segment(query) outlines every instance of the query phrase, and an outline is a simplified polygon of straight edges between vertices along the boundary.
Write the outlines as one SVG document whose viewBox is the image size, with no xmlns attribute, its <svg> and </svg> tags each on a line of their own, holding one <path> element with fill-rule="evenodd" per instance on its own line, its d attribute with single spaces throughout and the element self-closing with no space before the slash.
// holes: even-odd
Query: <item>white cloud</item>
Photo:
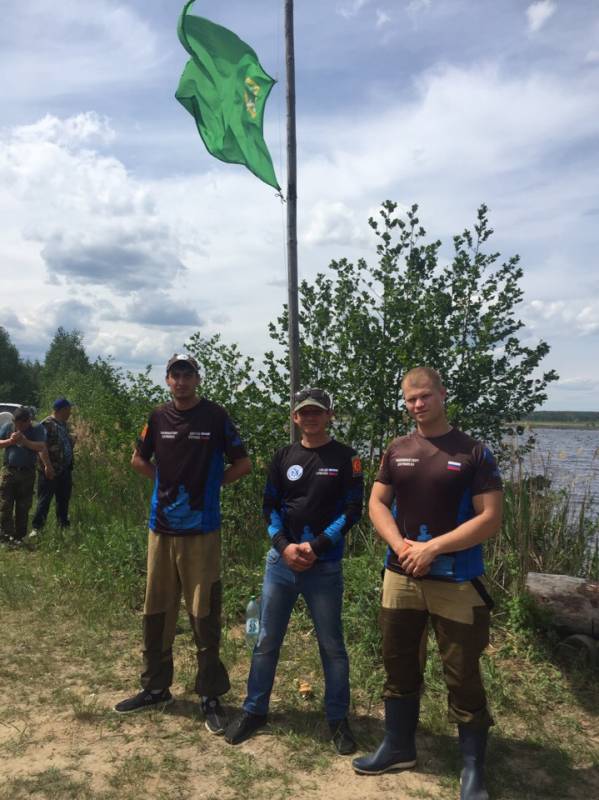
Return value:
<svg viewBox="0 0 599 800">
<path fill-rule="evenodd" d="M 86 96 L 103 84 L 134 82 L 148 77 L 164 60 L 156 33 L 144 18 L 127 5 L 113 0 L 99 0 L 83 5 L 77 0 L 29 0 L 3 16 L 3 30 L 5 37 L 0 55 L 0 70 L 3 76 L 3 93 L 17 98 L 29 94 L 39 97 L 51 97 L 72 92 L 85 92 Z M 60 52 L 55 48 L 60 42 Z"/>
<path fill-rule="evenodd" d="M 175 333 L 168 331 L 164 333 L 157 332 L 130 334 L 114 330 L 103 330 L 85 341 L 86 348 L 93 356 L 100 354 L 105 357 L 109 356 L 119 363 L 139 366 L 149 364 L 160 365 L 165 364 L 172 353 L 182 349 L 184 338 L 179 331 Z"/>
<path fill-rule="evenodd" d="M 536 186 L 547 202 L 547 186 L 554 186 L 559 172 L 554 163 L 560 145 L 569 148 L 599 135 L 599 117 L 588 112 L 599 100 L 598 87 L 592 82 L 561 80 L 552 75 L 532 74 L 522 77 L 505 76 L 494 65 L 477 65 L 469 69 L 444 66 L 428 72 L 417 81 L 415 100 L 384 104 L 377 114 L 364 113 L 358 116 L 332 118 L 324 122 L 316 118 L 304 127 L 308 135 L 304 148 L 316 152 L 323 142 L 330 142 L 327 158 L 315 156 L 303 164 L 304 202 L 335 201 L 339 199 L 353 208 L 365 198 L 392 196 L 401 202 L 432 201 L 434 214 L 439 199 L 437 187 L 443 185 L 454 198 L 459 194 L 459 203 L 443 202 L 443 220 L 454 228 L 452 208 L 459 209 L 456 225 L 463 226 L 463 209 L 473 202 L 477 204 L 497 191 L 502 196 L 514 175 L 530 176 L 535 185 L 526 187 L 528 198 Z M 585 185 L 579 174 L 572 186 L 581 191 Z M 502 186 L 489 187 L 490 180 L 501 181 Z M 555 166 L 547 173 L 547 162 Z M 589 198 L 595 192 L 589 184 Z"/>
<path fill-rule="evenodd" d="M 13 309 L 5 307 L 1 307 L 0 310 L 0 325 L 6 329 L 15 330 L 21 330 L 24 328 L 24 324 L 20 318 L 17 315 Z"/>
<path fill-rule="evenodd" d="M 21 126 L 13 130 L 13 141 L 24 144 L 32 144 L 51 143 L 61 147 L 71 148 L 77 146 L 98 144 L 107 145 L 113 142 L 116 135 L 108 119 L 91 110 L 65 119 L 60 119 L 53 115 L 47 114 L 37 122 L 30 125 Z"/>
<path fill-rule="evenodd" d="M 355 16 L 360 12 L 363 7 L 373 1 L 371 0 L 347 0 L 347 2 L 339 3 L 336 8 L 338 14 L 345 18 L 350 18 Z"/>
<path fill-rule="evenodd" d="M 559 332 L 563 334 L 570 333 L 580 336 L 591 335 L 599 331 L 599 301 L 589 304 L 586 298 L 578 298 L 567 301 L 546 301 L 535 299 L 525 305 L 524 314 L 529 323 L 535 327 L 542 323 L 546 324 L 547 329 L 554 334 Z"/>
<path fill-rule="evenodd" d="M 90 112 L 61 120 L 49 114 L 33 125 L 20 127 L 5 133 L 0 140 L 0 175 L 10 194 L 10 199 L 19 212 L 23 238 L 39 245 L 39 256 L 48 268 L 48 275 L 77 282 L 108 286 L 126 291 L 159 284 L 167 286 L 185 270 L 178 254 L 178 244 L 168 227 L 156 215 L 154 198 L 146 188 L 129 176 L 122 163 L 115 158 L 103 156 L 87 146 L 95 142 L 109 144 L 115 137 L 108 121 Z"/>
<path fill-rule="evenodd" d="M 429 8 L 431 4 L 431 0 L 411 0 L 408 5 L 407 8 L 408 13 L 412 16 L 414 16 Z"/>
<path fill-rule="evenodd" d="M 333 244 L 363 244 L 369 241 L 367 234 L 365 219 L 358 219 L 354 211 L 341 202 L 318 202 L 313 206 L 303 239 L 308 245 Z"/>
<path fill-rule="evenodd" d="M 385 11 L 381 9 L 376 9 L 376 27 L 381 28 L 387 25 L 391 22 L 391 17 Z"/>
<path fill-rule="evenodd" d="M 584 334 L 588 335 L 593 334 L 599 331 L 599 304 L 597 303 L 591 305 L 585 305 L 576 316 L 576 324 L 579 330 Z"/>
<path fill-rule="evenodd" d="M 534 34 L 541 29 L 557 9 L 557 4 L 551 0 L 539 0 L 527 7 L 526 12 L 529 30 Z"/>
</svg>

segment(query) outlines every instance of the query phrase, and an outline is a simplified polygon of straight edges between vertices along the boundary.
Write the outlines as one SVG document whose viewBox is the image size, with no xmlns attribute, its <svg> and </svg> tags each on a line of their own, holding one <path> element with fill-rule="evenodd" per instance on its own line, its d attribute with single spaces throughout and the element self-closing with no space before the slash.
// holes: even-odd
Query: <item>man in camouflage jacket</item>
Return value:
<svg viewBox="0 0 599 800">
<path fill-rule="evenodd" d="M 53 405 L 53 413 L 40 422 L 46 431 L 46 441 L 49 457 L 55 476 L 50 480 L 43 471 L 38 471 L 37 498 L 37 508 L 33 519 L 31 536 L 38 535 L 45 523 L 53 496 L 56 498 L 56 513 L 59 526 L 64 528 L 70 526 L 68 511 L 72 488 L 73 452 L 74 441 L 67 423 L 71 412 L 71 404 L 66 398 L 62 397 L 56 400 Z"/>
</svg>

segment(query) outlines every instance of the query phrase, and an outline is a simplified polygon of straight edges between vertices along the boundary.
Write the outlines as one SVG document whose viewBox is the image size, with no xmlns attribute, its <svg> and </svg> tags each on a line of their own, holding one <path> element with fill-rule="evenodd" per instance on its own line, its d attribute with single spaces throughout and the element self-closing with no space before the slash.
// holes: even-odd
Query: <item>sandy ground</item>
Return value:
<svg viewBox="0 0 599 800">
<path fill-rule="evenodd" d="M 136 675 L 139 669 L 139 632 L 130 630 L 108 632 L 86 624 L 75 608 L 70 619 L 35 612 L 1 609 L 2 624 L 0 643 L 0 684 L 4 701 L 0 706 L 0 800 L 139 800 L 236 800 L 240 798 L 300 800 L 376 800 L 381 797 L 455 800 L 459 797 L 457 745 L 452 735 L 432 734 L 425 724 L 418 736 L 418 764 L 415 770 L 374 777 L 356 775 L 351 768 L 351 759 L 335 756 L 320 710 L 303 704 L 298 692 L 296 713 L 290 713 L 289 693 L 284 701 L 274 693 L 270 727 L 237 748 L 206 731 L 196 698 L 189 689 L 193 682 L 194 656 L 188 632 L 175 640 L 175 703 L 165 709 L 123 716 L 112 712 L 113 704 L 136 689 Z M 535 742 L 523 719 L 523 730 L 514 729 L 506 736 L 494 731 L 489 760 L 492 777 L 492 800 L 556 797 L 549 768 L 553 760 L 566 776 L 560 798 L 599 797 L 599 773 L 587 759 L 573 767 L 562 752 Z M 564 736 L 575 726 L 588 745 L 599 749 L 599 723 L 596 709 L 581 709 L 565 721 Z M 379 707 L 352 721 L 358 740 L 369 749 L 382 732 Z M 243 696 L 248 658 L 232 667 L 231 704 Z"/>
<path fill-rule="evenodd" d="M 172 689 L 177 701 L 166 709 L 124 716 L 114 714 L 110 708 L 130 689 L 135 689 L 131 666 L 139 659 L 136 644 L 125 635 L 109 642 L 116 657 L 108 656 L 93 687 L 88 679 L 98 661 L 84 644 L 69 635 L 67 623 L 61 636 L 30 615 L 12 612 L 3 614 L 4 634 L 0 642 L 0 676 L 8 702 L 0 712 L 0 798 L 42 797 L 135 800 L 139 798 L 201 798 L 205 800 L 227 800 L 235 798 L 326 798 L 330 800 L 372 800 L 391 793 L 394 798 L 443 798 L 456 796 L 455 785 L 449 792 L 432 770 L 426 743 L 421 750 L 419 770 L 377 777 L 357 776 L 351 768 L 351 759 L 336 756 L 326 738 L 326 727 L 319 721 L 315 723 L 315 739 L 306 753 L 306 738 L 289 732 L 289 719 L 274 713 L 270 727 L 239 747 L 232 747 L 206 730 L 195 697 L 176 682 Z"/>
</svg>

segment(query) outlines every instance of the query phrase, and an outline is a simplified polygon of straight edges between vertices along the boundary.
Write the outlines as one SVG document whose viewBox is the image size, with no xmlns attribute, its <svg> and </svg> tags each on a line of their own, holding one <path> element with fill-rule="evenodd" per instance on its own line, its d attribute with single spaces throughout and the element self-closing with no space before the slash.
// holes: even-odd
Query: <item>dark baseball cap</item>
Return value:
<svg viewBox="0 0 599 800">
<path fill-rule="evenodd" d="M 166 373 L 167 376 L 172 367 L 178 364 L 188 367 L 198 374 L 199 372 L 199 365 L 195 358 L 188 354 L 173 354 L 166 364 Z"/>
<path fill-rule="evenodd" d="M 53 404 L 53 409 L 57 411 L 67 407 L 71 408 L 72 404 L 66 397 L 63 396 L 56 399 Z"/>
<path fill-rule="evenodd" d="M 331 399 L 328 393 L 319 388 L 313 387 L 307 387 L 297 392 L 294 397 L 294 404 L 293 411 L 296 412 L 300 409 L 306 406 L 317 406 L 327 411 L 331 411 Z"/>
</svg>

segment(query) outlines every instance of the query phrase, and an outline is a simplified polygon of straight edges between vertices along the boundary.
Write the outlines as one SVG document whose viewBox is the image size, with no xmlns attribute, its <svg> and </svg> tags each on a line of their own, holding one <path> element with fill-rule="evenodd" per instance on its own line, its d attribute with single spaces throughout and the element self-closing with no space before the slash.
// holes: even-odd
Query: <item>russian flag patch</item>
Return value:
<svg viewBox="0 0 599 800">
<path fill-rule="evenodd" d="M 461 469 L 461 462 L 452 461 L 448 461 L 447 468 L 448 470 L 453 471 L 460 471 Z"/>
</svg>

